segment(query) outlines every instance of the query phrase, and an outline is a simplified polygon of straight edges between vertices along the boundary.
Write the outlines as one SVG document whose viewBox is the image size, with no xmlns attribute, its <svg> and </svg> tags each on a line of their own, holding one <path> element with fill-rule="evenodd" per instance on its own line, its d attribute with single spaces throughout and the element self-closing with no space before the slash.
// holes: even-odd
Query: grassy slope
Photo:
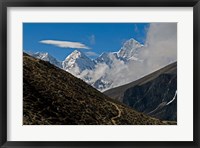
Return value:
<svg viewBox="0 0 200 148">
<path fill-rule="evenodd" d="M 159 120 L 149 117 L 141 113 L 139 113 L 124 105 L 109 98 L 81 80 L 66 72 L 54 66 L 47 62 L 36 59 L 24 54 L 23 61 L 23 123 L 26 125 L 40 124 L 51 125 L 78 125 L 90 125 L 88 124 L 97 125 L 111 125 L 115 124 L 122 125 L 127 124 L 131 125 L 138 124 L 171 124 L 171 122 L 163 122 Z"/>
</svg>

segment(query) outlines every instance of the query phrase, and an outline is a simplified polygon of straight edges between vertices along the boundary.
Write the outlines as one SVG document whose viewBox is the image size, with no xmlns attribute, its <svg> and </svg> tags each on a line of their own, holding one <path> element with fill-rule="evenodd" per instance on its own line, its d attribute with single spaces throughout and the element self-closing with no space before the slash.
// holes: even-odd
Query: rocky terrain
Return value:
<svg viewBox="0 0 200 148">
<path fill-rule="evenodd" d="M 53 65 L 48 62 L 37 59 L 30 56 L 24 53 L 23 60 L 23 124 L 26 125 L 148 125 L 171 124 L 175 124 L 175 122 L 162 121 L 158 119 L 153 118 L 138 112 L 127 106 L 117 101 L 115 101 L 98 91 L 91 86 L 86 83 L 82 80 L 75 77 L 69 73 Z M 127 93 L 128 97 L 133 94 L 130 94 Z"/>
<path fill-rule="evenodd" d="M 143 112 L 145 114 L 164 120 L 169 120 L 176 121 L 177 119 L 177 63 L 175 62 L 161 69 L 138 80 L 133 82 L 104 92 L 104 94 L 105 94 L 112 98 L 120 101 L 126 104 L 139 112 Z"/>
</svg>

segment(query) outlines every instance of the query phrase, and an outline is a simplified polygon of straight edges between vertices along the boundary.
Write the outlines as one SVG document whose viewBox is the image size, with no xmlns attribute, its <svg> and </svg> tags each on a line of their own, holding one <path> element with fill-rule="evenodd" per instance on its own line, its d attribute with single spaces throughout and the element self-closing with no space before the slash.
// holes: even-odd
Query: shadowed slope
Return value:
<svg viewBox="0 0 200 148">
<path fill-rule="evenodd" d="M 128 89 L 137 85 L 141 85 L 155 79 L 156 78 L 160 75 L 166 73 L 166 74 L 169 73 L 173 73 L 175 72 L 176 74 L 177 66 L 177 62 L 174 63 L 169 65 L 146 76 L 145 76 L 142 78 L 127 84 L 117 87 L 110 89 L 104 92 L 103 93 L 110 97 L 120 101 L 123 102 L 123 98 L 124 92 Z"/>
<path fill-rule="evenodd" d="M 115 88 L 114 88 L 103 93 L 105 94 L 112 98 L 120 101 L 128 105 L 139 112 L 143 112 L 148 115 L 164 120 L 171 120 L 176 121 L 177 119 L 177 64 L 176 62 L 174 63 L 169 65 L 159 70 L 140 79 L 131 83 Z"/>
<path fill-rule="evenodd" d="M 169 122 L 164 122 L 147 116 L 137 112 L 126 106 L 111 99 L 95 89 L 81 80 L 77 78 L 65 71 L 58 68 L 47 62 L 33 58 L 24 53 L 23 62 L 23 123 L 27 125 L 33 124 L 68 125 L 91 125 L 89 124 L 96 125 L 133 124 L 172 124 Z"/>
</svg>

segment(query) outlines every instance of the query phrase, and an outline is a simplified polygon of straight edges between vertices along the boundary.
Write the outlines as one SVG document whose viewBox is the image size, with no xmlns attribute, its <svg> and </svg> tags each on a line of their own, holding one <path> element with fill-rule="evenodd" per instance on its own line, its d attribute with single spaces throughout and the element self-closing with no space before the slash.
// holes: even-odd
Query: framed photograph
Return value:
<svg viewBox="0 0 200 148">
<path fill-rule="evenodd" d="M 195 148 L 199 147 L 199 111 L 198 106 L 199 66 L 199 12 L 200 2 L 186 0 L 174 1 L 116 0 L 112 1 L 88 0 L 80 1 L 58 0 L 40 1 L 8 0 L 0 2 L 1 18 L 0 43 L 1 47 L 0 54 L 1 87 L 0 92 L 1 97 L 0 128 L 1 147 L 135 147 L 179 147 Z"/>
</svg>

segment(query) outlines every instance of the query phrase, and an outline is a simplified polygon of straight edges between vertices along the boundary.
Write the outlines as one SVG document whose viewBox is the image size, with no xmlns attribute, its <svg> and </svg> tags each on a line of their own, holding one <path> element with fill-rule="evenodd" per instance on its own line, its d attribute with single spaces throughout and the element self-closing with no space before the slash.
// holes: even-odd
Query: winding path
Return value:
<svg viewBox="0 0 200 148">
<path fill-rule="evenodd" d="M 111 118 L 112 123 L 115 125 L 116 125 L 116 123 L 115 119 L 120 117 L 121 116 L 121 112 L 122 112 L 115 103 L 110 102 L 114 107 L 115 105 L 116 110 L 118 110 L 118 115 Z"/>
</svg>

